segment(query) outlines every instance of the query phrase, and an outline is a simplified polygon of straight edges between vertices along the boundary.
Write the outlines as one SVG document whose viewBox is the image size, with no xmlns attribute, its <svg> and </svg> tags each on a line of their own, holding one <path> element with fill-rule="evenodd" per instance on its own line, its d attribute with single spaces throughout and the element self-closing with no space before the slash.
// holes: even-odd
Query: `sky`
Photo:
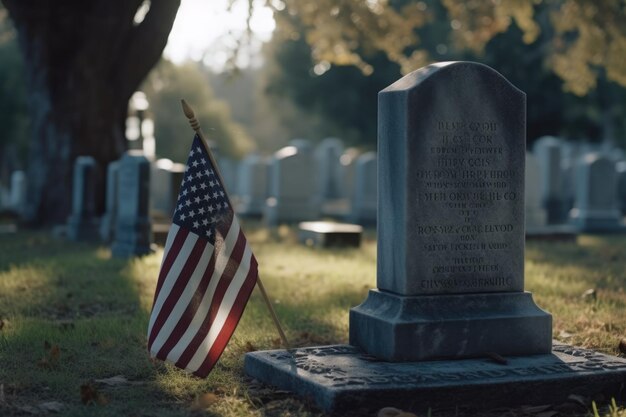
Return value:
<svg viewBox="0 0 626 417">
<path fill-rule="evenodd" d="M 181 63 L 189 59 L 197 61 L 202 60 L 208 66 L 217 71 L 222 70 L 230 52 L 236 44 L 234 37 L 238 37 L 245 32 L 248 4 L 248 0 L 235 0 L 232 9 L 228 11 L 229 0 L 182 0 L 181 4 L 164 52 L 165 56 L 176 63 Z M 242 67 L 258 64 L 260 59 L 259 54 L 261 42 L 269 40 L 275 27 L 275 23 L 270 9 L 265 6 L 265 0 L 255 0 L 254 12 L 250 23 L 255 38 L 251 45 L 252 53 L 242 54 L 237 61 L 238 65 Z"/>
</svg>

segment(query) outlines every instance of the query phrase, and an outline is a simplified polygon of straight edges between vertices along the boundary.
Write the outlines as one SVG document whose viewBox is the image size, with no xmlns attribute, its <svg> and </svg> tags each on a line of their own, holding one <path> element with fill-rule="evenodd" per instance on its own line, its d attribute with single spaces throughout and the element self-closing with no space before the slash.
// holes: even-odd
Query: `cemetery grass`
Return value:
<svg viewBox="0 0 626 417">
<path fill-rule="evenodd" d="M 150 360 L 146 352 L 146 329 L 162 253 L 162 248 L 153 255 L 131 260 L 111 259 L 109 249 L 95 244 L 81 244 L 61 241 L 39 232 L 21 232 L 15 235 L 0 235 L 0 415 L 10 416 L 57 413 L 66 416 L 233 416 L 246 415 L 269 416 L 322 416 L 315 408 L 291 395 L 256 383 L 243 375 L 243 354 L 251 350 L 279 348 L 281 343 L 256 289 L 232 340 L 208 379 L 201 380 L 160 362 Z M 293 230 L 284 227 L 272 232 L 248 224 L 248 236 L 260 265 L 260 273 L 293 345 L 302 346 L 347 342 L 349 308 L 360 303 L 375 284 L 375 238 L 371 231 L 360 249 L 312 249 L 297 245 Z M 580 236 L 577 243 L 528 243 L 526 254 L 526 288 L 533 292 L 537 303 L 554 315 L 554 337 L 564 342 L 618 355 L 619 340 L 626 335 L 626 236 Z M 526 416 L 535 415 L 526 408 L 494 411 L 492 415 Z M 465 415 L 463 411 L 432 410 L 432 416 Z M 601 404 L 599 415 L 609 415 L 606 398 Z M 579 415 L 590 415 L 590 408 L 574 410 Z M 347 415 L 363 415 L 363 410 L 354 410 Z M 412 410 L 421 417 L 427 410 Z"/>
</svg>

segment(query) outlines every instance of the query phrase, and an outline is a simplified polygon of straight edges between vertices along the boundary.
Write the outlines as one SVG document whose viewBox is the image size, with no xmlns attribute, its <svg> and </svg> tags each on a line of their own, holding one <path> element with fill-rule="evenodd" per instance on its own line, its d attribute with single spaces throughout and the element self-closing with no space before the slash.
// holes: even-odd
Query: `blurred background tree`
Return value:
<svg viewBox="0 0 626 417">
<path fill-rule="evenodd" d="M 28 169 L 28 201 L 24 217 L 30 222 L 44 224 L 65 222 L 71 203 L 72 168 L 75 157 L 79 155 L 91 155 L 98 161 L 102 175 L 109 161 L 118 158 L 125 148 L 124 127 L 129 99 L 147 74 L 160 58 L 181 0 L 134 0 L 122 1 L 90 0 L 2 0 L 16 30 L 24 65 L 31 131 L 30 151 Z M 101 185 L 97 193 L 102 207 L 103 189 Z"/>
<path fill-rule="evenodd" d="M 227 103 L 215 97 L 206 75 L 197 64 L 193 63 L 178 66 L 167 60 L 163 59 L 150 74 L 140 89 L 146 93 L 155 124 L 156 154 L 179 162 L 186 162 L 190 140 L 192 133 L 186 118 L 182 117 L 180 99 L 185 98 L 193 107 L 197 118 L 202 121 L 203 130 L 209 140 L 216 144 L 221 154 L 238 159 L 255 149 L 255 144 L 243 127 L 232 120 L 229 107 Z"/>
<path fill-rule="evenodd" d="M 11 172 L 17 169 L 22 169 L 25 165 L 26 154 L 28 149 L 29 133 L 29 120 L 26 99 L 26 94 L 23 65 L 14 30 L 9 19 L 6 10 L 0 7 L 0 124 L 1 128 L 0 137 L 0 184 L 8 184 Z"/>
</svg>

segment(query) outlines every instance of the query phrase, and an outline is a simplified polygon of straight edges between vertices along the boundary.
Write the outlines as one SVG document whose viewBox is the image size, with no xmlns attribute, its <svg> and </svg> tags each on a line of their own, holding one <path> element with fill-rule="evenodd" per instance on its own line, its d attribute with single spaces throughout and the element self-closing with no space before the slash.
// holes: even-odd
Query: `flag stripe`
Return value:
<svg viewBox="0 0 626 417">
<path fill-rule="evenodd" d="M 187 229 L 181 229 L 177 224 L 172 224 L 166 242 L 161 268 L 153 301 L 153 307 L 155 304 L 158 296 L 161 290 L 164 281 L 171 268 L 174 261 L 179 253 L 188 233 Z"/>
<path fill-rule="evenodd" d="M 208 287 L 192 320 L 184 331 L 176 344 L 167 355 L 168 360 L 176 363 L 191 341 L 197 332 L 208 313 L 212 299 L 220 277 L 224 273 L 225 268 L 237 241 L 239 227 L 235 224 L 230 229 L 222 246 L 224 250 L 215 251 L 215 266 L 209 281 Z M 233 223 L 236 223 L 236 219 L 233 219 Z"/>
<path fill-rule="evenodd" d="M 227 288 L 233 278 L 232 276 L 224 276 L 234 268 L 237 272 L 242 270 L 237 268 L 244 254 L 245 249 L 247 249 L 245 237 L 239 228 L 239 232 L 237 242 L 229 259 L 226 267 L 212 295 L 208 313 L 199 327 L 195 335 L 177 362 L 177 366 L 187 368 L 190 361 L 194 356 L 209 330 L 212 325 L 217 309 L 219 308 Z"/>
<path fill-rule="evenodd" d="M 248 275 L 236 298 L 232 308 L 228 315 L 224 326 L 212 346 L 207 357 L 195 374 L 201 377 L 206 377 L 213 368 L 216 363 L 223 352 L 233 333 L 240 319 L 244 309 L 257 281 L 257 263 L 252 255 L 253 264 L 250 268 Z"/>
<path fill-rule="evenodd" d="M 196 237 L 194 246 L 189 255 L 176 281 L 167 295 L 154 323 L 148 344 L 152 345 L 156 337 L 165 323 L 171 316 L 172 311 L 180 299 L 183 292 L 187 286 L 195 272 L 198 266 L 207 243 L 204 239 L 197 239 Z"/>
<path fill-rule="evenodd" d="M 157 350 L 153 345 L 152 353 L 158 352 L 155 356 L 161 360 L 165 360 L 173 348 L 181 338 L 193 319 L 200 305 L 209 284 L 215 263 L 215 253 L 212 253 L 209 264 L 204 273 L 199 285 L 187 307 L 169 336 L 161 348 Z"/>
<path fill-rule="evenodd" d="M 198 236 L 185 230 L 184 234 L 186 238 L 177 253 L 167 273 L 164 277 L 162 287 L 156 299 L 151 317 L 149 328 L 150 329 L 149 334 L 151 334 L 156 318 L 167 296 L 174 286 L 179 275 L 186 262 L 187 259 L 194 246 Z M 179 249 L 173 245 L 172 251 L 173 250 Z"/>
<path fill-rule="evenodd" d="M 198 239 L 196 244 L 192 253 L 189 258 L 192 263 L 187 263 L 162 309 L 155 323 L 153 330 L 154 339 L 150 343 L 150 349 L 154 352 L 158 352 L 193 299 L 212 258 L 213 246 L 204 239 Z"/>
</svg>

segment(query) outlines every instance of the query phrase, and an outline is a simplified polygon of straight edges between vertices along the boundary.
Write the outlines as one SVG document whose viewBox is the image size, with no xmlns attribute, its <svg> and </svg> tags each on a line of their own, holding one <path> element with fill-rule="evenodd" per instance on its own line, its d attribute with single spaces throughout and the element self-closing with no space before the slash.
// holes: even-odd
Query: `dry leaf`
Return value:
<svg viewBox="0 0 626 417">
<path fill-rule="evenodd" d="M 588 289 L 582 294 L 582 298 L 584 299 L 593 300 L 595 301 L 597 298 L 597 293 L 595 289 Z"/>
<path fill-rule="evenodd" d="M 90 382 L 81 385 L 80 390 L 81 400 L 85 405 L 91 404 L 95 404 L 104 405 L 108 403 L 108 401 L 104 395 L 98 392 L 94 385 Z"/>
<path fill-rule="evenodd" d="M 5 326 L 5 321 L 2 319 L 0 319 L 0 331 L 2 331 Z"/>
<path fill-rule="evenodd" d="M 38 405 L 38 408 L 44 411 L 49 412 L 59 412 L 63 409 L 64 405 L 63 403 L 56 401 L 48 401 L 50 402 L 45 402 Z"/>
<path fill-rule="evenodd" d="M 59 346 L 55 344 L 50 349 L 49 355 L 50 355 L 51 362 L 54 362 L 59 360 L 60 356 L 60 350 Z"/>
<path fill-rule="evenodd" d="M 191 408 L 194 410 L 203 410 L 209 407 L 219 401 L 219 397 L 213 393 L 204 393 L 196 398 Z"/>
<path fill-rule="evenodd" d="M 105 384 L 111 386 L 116 386 L 128 384 L 128 381 L 126 377 L 122 375 L 117 375 L 112 377 L 103 379 L 96 379 L 95 382 Z"/>
<path fill-rule="evenodd" d="M 245 345 L 245 351 L 248 352 L 252 352 L 257 350 L 257 349 L 252 343 L 248 341 Z"/>
<path fill-rule="evenodd" d="M 620 352 L 624 354 L 626 354 L 626 337 L 625 337 L 621 339 L 618 346 Z"/>
</svg>

